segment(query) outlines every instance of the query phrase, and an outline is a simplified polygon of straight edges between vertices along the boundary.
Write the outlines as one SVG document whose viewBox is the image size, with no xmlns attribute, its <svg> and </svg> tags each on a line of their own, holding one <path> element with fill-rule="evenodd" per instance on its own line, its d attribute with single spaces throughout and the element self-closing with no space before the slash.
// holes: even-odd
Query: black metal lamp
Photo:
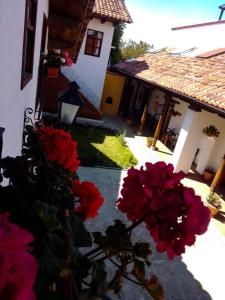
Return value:
<svg viewBox="0 0 225 300">
<path fill-rule="evenodd" d="M 83 102 L 82 102 L 78 93 L 79 86 L 78 85 L 74 80 L 72 83 L 71 81 L 69 88 L 64 94 L 60 96 L 58 100 L 60 103 L 60 110 L 59 110 L 61 122 L 65 124 L 72 124 L 74 121 L 76 117 L 80 107 L 83 106 Z"/>
</svg>

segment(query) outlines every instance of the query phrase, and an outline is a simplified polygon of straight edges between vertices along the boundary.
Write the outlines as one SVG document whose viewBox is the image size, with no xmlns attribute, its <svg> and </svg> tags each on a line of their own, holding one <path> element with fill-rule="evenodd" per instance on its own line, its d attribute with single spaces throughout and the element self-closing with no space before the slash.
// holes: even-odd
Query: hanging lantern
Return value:
<svg viewBox="0 0 225 300">
<path fill-rule="evenodd" d="M 79 87 L 75 81 L 73 81 L 72 83 L 71 81 L 69 88 L 64 94 L 60 96 L 58 100 L 60 103 L 60 110 L 59 110 L 61 122 L 65 124 L 71 124 L 74 122 L 80 107 L 84 105 L 83 104 L 78 93 Z"/>
</svg>

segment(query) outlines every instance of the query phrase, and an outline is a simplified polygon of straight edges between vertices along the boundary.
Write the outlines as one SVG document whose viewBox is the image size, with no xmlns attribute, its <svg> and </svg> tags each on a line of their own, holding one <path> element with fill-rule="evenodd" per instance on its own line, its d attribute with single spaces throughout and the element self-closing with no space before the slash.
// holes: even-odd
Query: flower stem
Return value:
<svg viewBox="0 0 225 300">
<path fill-rule="evenodd" d="M 102 251 L 98 254 L 102 253 L 103 248 L 104 249 L 115 242 L 119 239 L 125 234 L 130 232 L 139 225 L 149 216 L 149 212 L 146 214 L 141 218 L 128 227 L 125 231 L 119 234 L 112 239 L 107 241 L 101 245 L 85 254 L 84 257 L 86 258 L 91 256 L 95 254 L 97 254 L 93 257 L 96 257 L 98 252 L 100 251 Z"/>
<path fill-rule="evenodd" d="M 123 277 L 129 281 L 130 281 L 135 284 L 140 286 L 142 285 L 138 282 L 132 279 L 126 275 L 124 274 L 122 274 L 122 278 Z M 122 266 L 121 266 L 115 262 L 114 261 L 113 259 L 109 258 L 110 262 L 120 269 Z M 126 273 L 127 275 L 127 272 Z"/>
</svg>

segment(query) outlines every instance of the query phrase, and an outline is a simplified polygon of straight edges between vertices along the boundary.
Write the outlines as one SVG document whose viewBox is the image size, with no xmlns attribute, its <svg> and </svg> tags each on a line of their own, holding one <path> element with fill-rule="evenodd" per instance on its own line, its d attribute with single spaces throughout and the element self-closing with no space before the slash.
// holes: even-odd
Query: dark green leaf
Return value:
<svg viewBox="0 0 225 300">
<path fill-rule="evenodd" d="M 75 262 L 75 271 L 76 277 L 80 278 L 78 279 L 83 279 L 87 277 L 89 273 L 90 268 L 91 270 L 92 265 L 88 259 L 83 257 L 78 258 Z"/>
<path fill-rule="evenodd" d="M 92 241 L 90 233 L 87 231 L 83 223 L 83 221 L 74 215 L 67 217 L 67 225 L 69 226 L 69 230 L 71 230 L 71 232 L 73 240 L 73 244 L 77 247 L 91 247 L 92 245 Z"/>
<path fill-rule="evenodd" d="M 94 243 L 98 245 L 101 245 L 107 240 L 106 237 L 103 236 L 101 232 L 93 232 L 92 234 L 94 238 Z"/>
</svg>

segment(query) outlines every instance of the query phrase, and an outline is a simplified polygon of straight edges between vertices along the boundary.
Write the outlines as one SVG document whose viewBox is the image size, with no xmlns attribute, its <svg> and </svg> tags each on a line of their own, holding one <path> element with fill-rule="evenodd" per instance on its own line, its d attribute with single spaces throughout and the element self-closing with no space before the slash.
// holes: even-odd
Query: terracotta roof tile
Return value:
<svg viewBox="0 0 225 300">
<path fill-rule="evenodd" d="M 132 20 L 130 15 L 123 0 L 95 0 L 95 3 L 93 11 L 93 15 L 97 17 L 104 18 L 113 22 L 117 22 L 120 21 L 128 23 L 132 23 Z"/>
<path fill-rule="evenodd" d="M 117 70 L 126 73 L 144 80 L 166 88 L 178 93 L 182 94 L 188 97 L 211 106 L 225 111 L 225 54 L 221 54 L 217 56 L 206 59 L 180 56 L 172 56 L 166 50 L 158 53 L 149 53 L 132 61 L 123 62 L 115 66 Z"/>
</svg>

